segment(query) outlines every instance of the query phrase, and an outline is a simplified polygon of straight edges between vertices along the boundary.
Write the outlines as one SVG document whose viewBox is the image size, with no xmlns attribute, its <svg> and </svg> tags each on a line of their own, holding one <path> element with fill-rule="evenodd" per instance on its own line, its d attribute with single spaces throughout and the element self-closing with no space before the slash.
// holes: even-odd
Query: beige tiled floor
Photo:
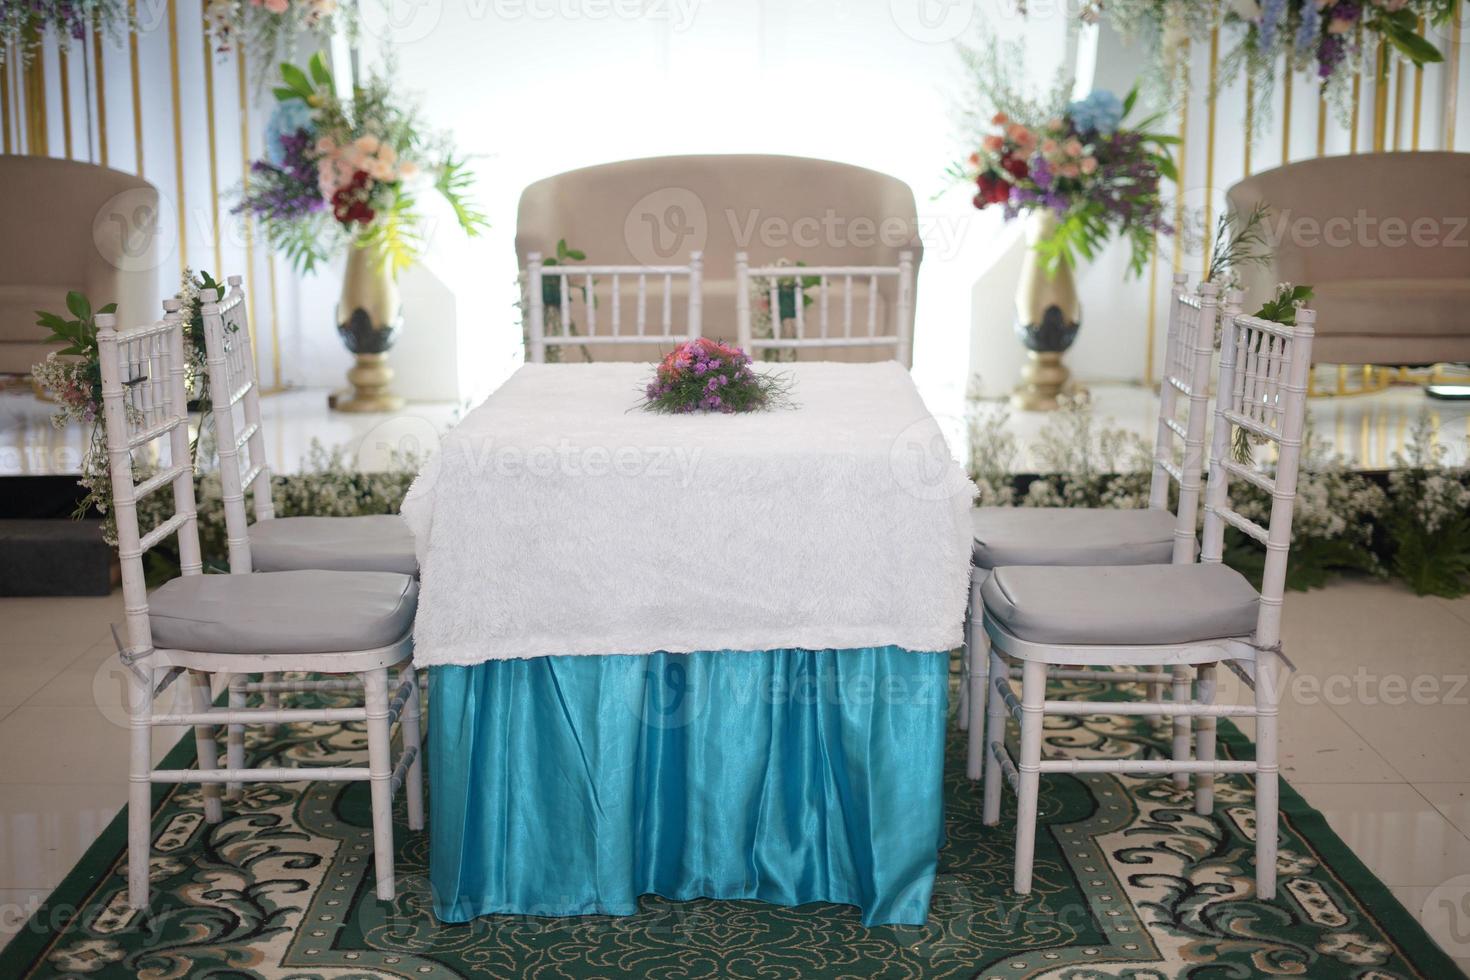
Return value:
<svg viewBox="0 0 1470 980">
<path fill-rule="evenodd" d="M 1470 598 L 1453 601 L 1415 597 L 1395 585 L 1351 581 L 1287 598 L 1285 617 L 1286 649 L 1297 667 L 1283 710 L 1283 769 L 1287 777 L 1433 934 L 1470 970 L 1470 940 L 1450 910 L 1470 907 L 1470 683 Z M 15 931 L 38 899 L 55 886 L 125 800 L 126 731 L 121 712 L 121 685 L 107 624 L 121 619 L 120 597 L 94 599 L 0 599 L 0 845 L 0 941 Z M 1247 695 L 1228 679 L 1221 696 L 1233 700 Z M 160 734 L 154 750 L 161 754 L 173 739 Z"/>
</svg>

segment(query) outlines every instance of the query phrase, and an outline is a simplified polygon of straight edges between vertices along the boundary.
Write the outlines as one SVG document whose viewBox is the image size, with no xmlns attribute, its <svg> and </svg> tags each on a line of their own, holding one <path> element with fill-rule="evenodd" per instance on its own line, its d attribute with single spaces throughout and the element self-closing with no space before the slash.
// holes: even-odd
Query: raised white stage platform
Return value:
<svg viewBox="0 0 1470 980">
<path fill-rule="evenodd" d="M 413 403 L 395 415 L 347 415 L 329 410 L 324 390 L 296 389 L 265 397 L 261 405 L 272 468 L 283 474 L 302 470 L 314 440 L 328 448 L 342 446 L 360 469 L 372 471 L 388 468 L 392 451 L 425 453 L 461 414 L 457 406 L 443 403 Z M 1404 386 L 1369 395 L 1313 398 L 1309 406 L 1313 431 L 1356 469 L 1374 470 L 1392 468 L 1395 454 L 1400 454 L 1420 413 L 1427 410 L 1452 463 L 1465 462 L 1470 431 L 1470 401 L 1439 401 L 1428 398 L 1421 388 Z M 36 398 L 27 387 L 0 392 L 0 477 L 64 475 L 77 473 L 86 435 L 79 426 L 56 429 L 51 422 L 53 406 Z M 1134 431 L 1149 443 L 1154 435 L 1157 395 L 1141 386 L 1095 385 L 1091 389 L 1097 423 Z M 1010 412 L 1008 424 L 1023 450 L 1014 468 L 1021 472 L 1035 472 L 1036 464 L 1027 451 L 1050 417 L 1047 413 Z M 936 415 L 942 420 L 957 452 L 965 452 L 963 405 L 961 398 L 925 392 Z M 975 411 L 992 412 L 1004 410 L 1001 402 L 980 402 Z"/>
</svg>

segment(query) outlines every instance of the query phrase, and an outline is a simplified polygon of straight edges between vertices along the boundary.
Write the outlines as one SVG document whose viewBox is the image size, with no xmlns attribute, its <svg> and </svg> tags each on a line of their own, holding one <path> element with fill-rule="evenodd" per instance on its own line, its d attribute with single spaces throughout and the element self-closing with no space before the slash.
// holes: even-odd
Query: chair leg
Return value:
<svg viewBox="0 0 1470 980">
<path fill-rule="evenodd" d="M 376 668 L 362 674 L 364 688 L 369 755 L 369 768 L 377 898 L 384 901 L 391 900 L 394 894 L 394 863 L 392 817 L 392 769 L 386 668 Z"/>
<path fill-rule="evenodd" d="M 1203 762 L 1214 761 L 1216 756 L 1216 720 L 1213 716 L 1200 716 L 1196 717 L 1195 750 L 1197 759 Z M 1197 814 L 1208 815 L 1213 813 L 1215 774 L 1202 772 L 1195 775 L 1195 810 Z M 1203 664 L 1197 669 L 1196 702 L 1206 705 L 1213 704 L 1216 696 L 1217 680 L 1217 664 Z"/>
<path fill-rule="evenodd" d="M 1002 768 L 995 759 L 991 757 L 983 769 L 983 790 L 982 821 L 984 825 L 993 826 L 999 823 L 1003 773 Z M 983 749 L 989 755 L 991 745 L 998 742 L 1004 744 L 1007 722 L 1009 712 L 1004 699 L 992 688 L 987 693 L 987 717 L 986 734 Z M 1009 679 L 1008 662 L 992 648 L 989 652 L 989 683 L 993 685 Z"/>
<path fill-rule="evenodd" d="M 1149 681 L 1146 686 L 1146 699 L 1152 703 L 1160 703 L 1164 701 L 1166 692 L 1163 682 L 1158 681 Z M 1154 719 L 1156 723 L 1163 723 L 1169 721 L 1169 715 L 1155 715 Z M 1162 667 L 1153 667 L 1152 670 L 1162 670 Z"/>
<path fill-rule="evenodd" d="M 218 769 L 218 750 L 215 726 L 202 725 L 194 727 L 199 769 Z M 189 679 L 193 700 L 193 707 L 196 712 L 207 712 L 212 706 L 212 696 L 209 673 L 201 671 L 189 671 Z M 218 823 L 223 819 L 219 783 L 204 783 L 200 785 L 206 823 Z"/>
<path fill-rule="evenodd" d="M 244 726 L 237 724 L 227 725 L 227 763 L 229 769 L 240 769 L 244 767 Z M 243 686 L 248 682 L 248 675 L 230 675 L 228 705 L 233 710 L 244 709 L 247 705 L 247 696 Z M 240 782 L 225 783 L 225 798 L 232 801 L 237 800 L 242 796 L 243 786 Z"/>
<path fill-rule="evenodd" d="M 968 617 L 965 624 L 964 645 L 961 658 L 961 682 L 958 687 L 956 718 L 956 723 L 959 729 L 963 731 L 968 730 L 970 719 L 969 707 L 970 703 L 969 682 L 971 673 L 970 664 L 971 652 L 973 648 L 972 629 Z"/>
<path fill-rule="evenodd" d="M 1272 900 L 1276 892 L 1279 771 L 1278 754 L 1278 654 L 1270 650 L 1259 650 L 1256 659 L 1255 690 L 1257 718 L 1256 749 L 1256 859 L 1257 899 Z"/>
<path fill-rule="evenodd" d="M 1028 660 L 1023 664 L 1022 691 L 1022 712 L 1018 771 L 1016 841 L 1014 873 L 1014 889 L 1017 894 L 1029 894 L 1031 890 L 1037 824 L 1042 731 L 1046 690 L 1046 664 Z"/>
<path fill-rule="evenodd" d="M 1186 761 L 1190 760 L 1191 744 L 1191 719 L 1187 716 L 1174 715 L 1173 720 L 1172 757 L 1175 761 Z M 1177 704 L 1189 703 L 1191 687 L 1191 678 L 1190 667 L 1183 665 L 1176 665 L 1170 668 L 1172 679 L 1172 703 Z M 1181 789 L 1187 789 L 1189 785 L 1189 773 L 1177 772 L 1172 775 L 1175 786 Z"/>
<path fill-rule="evenodd" d="M 151 655 L 134 664 L 128 675 L 130 743 L 128 822 L 128 903 L 134 909 L 144 909 L 149 905 L 151 848 L 151 720 L 154 683 L 153 659 Z"/>
<path fill-rule="evenodd" d="M 405 775 L 408 822 L 410 830 L 421 830 L 425 827 L 423 795 L 423 751 L 420 720 L 420 697 L 417 672 L 410 662 L 402 668 L 401 677 L 410 682 L 411 686 L 402 717 L 402 743 L 404 751 L 414 750 L 415 756 Z"/>
<path fill-rule="evenodd" d="M 986 732 L 986 710 L 989 693 L 989 652 L 987 639 L 982 631 L 976 631 L 973 645 L 967 652 L 968 666 L 968 714 L 967 775 L 970 780 L 982 780 L 987 765 Z"/>
</svg>

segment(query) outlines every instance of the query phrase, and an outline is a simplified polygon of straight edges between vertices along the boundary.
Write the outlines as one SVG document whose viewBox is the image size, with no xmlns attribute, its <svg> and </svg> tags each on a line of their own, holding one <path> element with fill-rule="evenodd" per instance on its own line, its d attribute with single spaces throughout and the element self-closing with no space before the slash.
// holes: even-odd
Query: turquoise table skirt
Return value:
<svg viewBox="0 0 1470 980">
<path fill-rule="evenodd" d="M 430 872 L 436 916 L 454 923 L 493 913 L 544 916 L 635 913 L 639 895 L 653 893 L 669 899 L 756 899 L 783 905 L 830 902 L 860 907 L 865 925 L 925 923 L 942 839 L 942 772 L 949 655 L 886 648 L 552 657 L 431 668 L 429 741 L 432 798 Z"/>
</svg>

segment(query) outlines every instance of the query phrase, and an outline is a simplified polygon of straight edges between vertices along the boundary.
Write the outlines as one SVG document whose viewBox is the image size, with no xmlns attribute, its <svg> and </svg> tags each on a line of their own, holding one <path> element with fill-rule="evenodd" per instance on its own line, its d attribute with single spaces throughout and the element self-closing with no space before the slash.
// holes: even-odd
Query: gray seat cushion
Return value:
<svg viewBox="0 0 1470 980">
<path fill-rule="evenodd" d="M 175 578 L 149 596 L 150 621 L 156 648 L 226 654 L 286 654 L 346 652 L 374 649 L 395 643 L 412 628 L 419 586 L 411 576 L 382 572 L 291 571 L 234 575 L 199 575 Z"/>
<path fill-rule="evenodd" d="M 258 522 L 250 527 L 249 532 L 253 568 L 257 571 L 329 570 L 344 571 L 377 571 L 416 575 L 418 571 L 413 536 L 405 520 L 400 515 L 368 515 L 353 517 L 290 517 Z"/>
<path fill-rule="evenodd" d="M 1169 563 L 1172 559 L 1174 514 L 1162 509 L 983 507 L 971 510 L 974 533 L 973 561 L 976 566 L 989 569 L 1010 565 L 1120 565 Z"/>
<path fill-rule="evenodd" d="M 1018 638 L 1039 643 L 1106 645 L 1176 644 L 1247 635 L 1255 630 L 1259 595 L 1240 573 L 1220 564 L 1075 567 L 1051 566 L 1012 566 L 995 569 L 980 589 L 987 614 Z"/>
</svg>

